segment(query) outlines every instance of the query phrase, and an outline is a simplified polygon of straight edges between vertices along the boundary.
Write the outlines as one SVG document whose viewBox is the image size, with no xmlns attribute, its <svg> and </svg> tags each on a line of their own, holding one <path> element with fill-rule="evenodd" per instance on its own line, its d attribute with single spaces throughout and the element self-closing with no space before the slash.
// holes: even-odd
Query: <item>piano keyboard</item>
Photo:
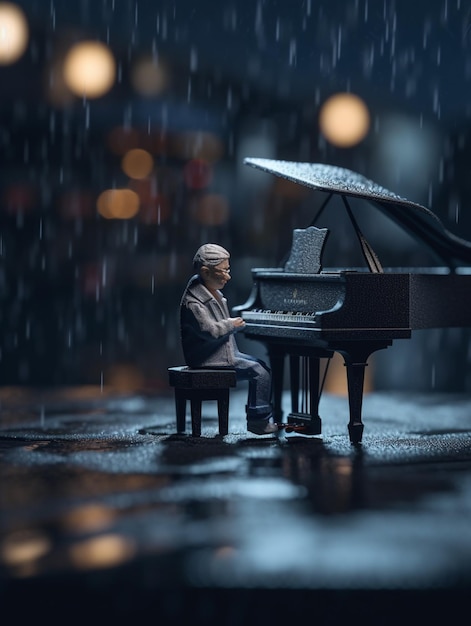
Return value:
<svg viewBox="0 0 471 626">
<path fill-rule="evenodd" d="M 308 313 L 292 311 L 278 311 L 259 309 L 252 309 L 247 311 L 242 311 L 242 317 L 246 323 L 268 324 L 296 326 L 303 327 L 318 326 L 315 313 Z"/>
</svg>

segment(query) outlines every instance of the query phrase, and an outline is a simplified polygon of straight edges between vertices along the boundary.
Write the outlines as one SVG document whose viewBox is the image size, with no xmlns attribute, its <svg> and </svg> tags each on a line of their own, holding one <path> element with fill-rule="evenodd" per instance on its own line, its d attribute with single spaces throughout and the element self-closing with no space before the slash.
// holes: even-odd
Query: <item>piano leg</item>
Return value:
<svg viewBox="0 0 471 626">
<path fill-rule="evenodd" d="M 345 363 L 347 370 L 347 379 L 349 406 L 350 420 L 348 424 L 348 430 L 351 443 L 361 443 L 364 426 L 362 422 L 362 404 L 363 396 L 364 378 L 366 363 Z"/>
<path fill-rule="evenodd" d="M 364 425 L 362 421 L 362 406 L 365 368 L 369 357 L 375 351 L 386 348 L 393 343 L 389 340 L 377 342 L 366 342 L 362 344 L 345 347 L 337 347 L 335 350 L 342 354 L 347 371 L 347 381 L 350 419 L 348 425 L 348 430 L 351 443 L 356 444 L 361 443 L 363 433 Z"/>
<path fill-rule="evenodd" d="M 271 370 L 272 370 L 272 385 L 273 407 L 273 411 L 274 421 L 277 423 L 281 423 L 283 418 L 282 403 L 283 380 L 284 376 L 284 364 L 285 356 L 284 352 L 277 350 L 271 346 L 267 346 L 268 352 Z"/>
</svg>

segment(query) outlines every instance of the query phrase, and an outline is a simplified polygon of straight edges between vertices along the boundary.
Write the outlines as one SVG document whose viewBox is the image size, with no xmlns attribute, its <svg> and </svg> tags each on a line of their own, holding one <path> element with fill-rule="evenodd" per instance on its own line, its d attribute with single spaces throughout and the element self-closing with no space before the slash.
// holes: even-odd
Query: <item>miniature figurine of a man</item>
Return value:
<svg viewBox="0 0 471 626">
<path fill-rule="evenodd" d="M 180 305 L 180 328 L 183 353 L 187 365 L 191 367 L 224 368 L 234 369 L 238 380 L 248 380 L 248 399 L 246 408 L 247 430 L 252 433 L 262 435 L 276 432 L 279 427 L 273 422 L 271 400 L 271 370 L 262 360 L 239 351 L 234 334 L 244 328 L 245 323 L 241 317 L 230 317 L 227 302 L 221 291 L 230 279 L 230 254 L 225 248 L 213 243 L 208 243 L 198 249 L 193 260 L 193 267 L 196 273 L 189 281 L 183 294 Z"/>
</svg>

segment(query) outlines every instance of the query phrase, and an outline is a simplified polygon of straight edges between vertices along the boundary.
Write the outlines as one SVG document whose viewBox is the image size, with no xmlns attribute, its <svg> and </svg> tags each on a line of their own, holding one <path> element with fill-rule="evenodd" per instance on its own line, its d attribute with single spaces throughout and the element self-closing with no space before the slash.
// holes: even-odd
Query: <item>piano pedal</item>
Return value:
<svg viewBox="0 0 471 626">
<path fill-rule="evenodd" d="M 307 431 L 307 426 L 304 424 L 279 423 L 278 423 L 277 424 L 279 430 L 283 430 L 284 429 L 286 433 L 297 432 L 303 432 Z"/>
<path fill-rule="evenodd" d="M 320 435 L 322 432 L 322 421 L 320 417 L 298 412 L 291 412 L 288 416 L 288 425 L 291 427 L 295 427 L 293 432 L 299 432 L 308 435 Z"/>
</svg>

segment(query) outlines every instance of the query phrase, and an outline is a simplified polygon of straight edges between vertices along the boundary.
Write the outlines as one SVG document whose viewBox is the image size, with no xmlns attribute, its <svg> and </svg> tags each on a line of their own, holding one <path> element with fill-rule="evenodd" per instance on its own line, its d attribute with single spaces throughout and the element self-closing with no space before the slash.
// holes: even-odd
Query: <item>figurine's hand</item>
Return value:
<svg viewBox="0 0 471 626">
<path fill-rule="evenodd" d="M 236 317 L 234 318 L 230 318 L 231 322 L 232 321 L 234 328 L 240 328 L 245 326 L 245 321 L 240 317 Z"/>
</svg>

